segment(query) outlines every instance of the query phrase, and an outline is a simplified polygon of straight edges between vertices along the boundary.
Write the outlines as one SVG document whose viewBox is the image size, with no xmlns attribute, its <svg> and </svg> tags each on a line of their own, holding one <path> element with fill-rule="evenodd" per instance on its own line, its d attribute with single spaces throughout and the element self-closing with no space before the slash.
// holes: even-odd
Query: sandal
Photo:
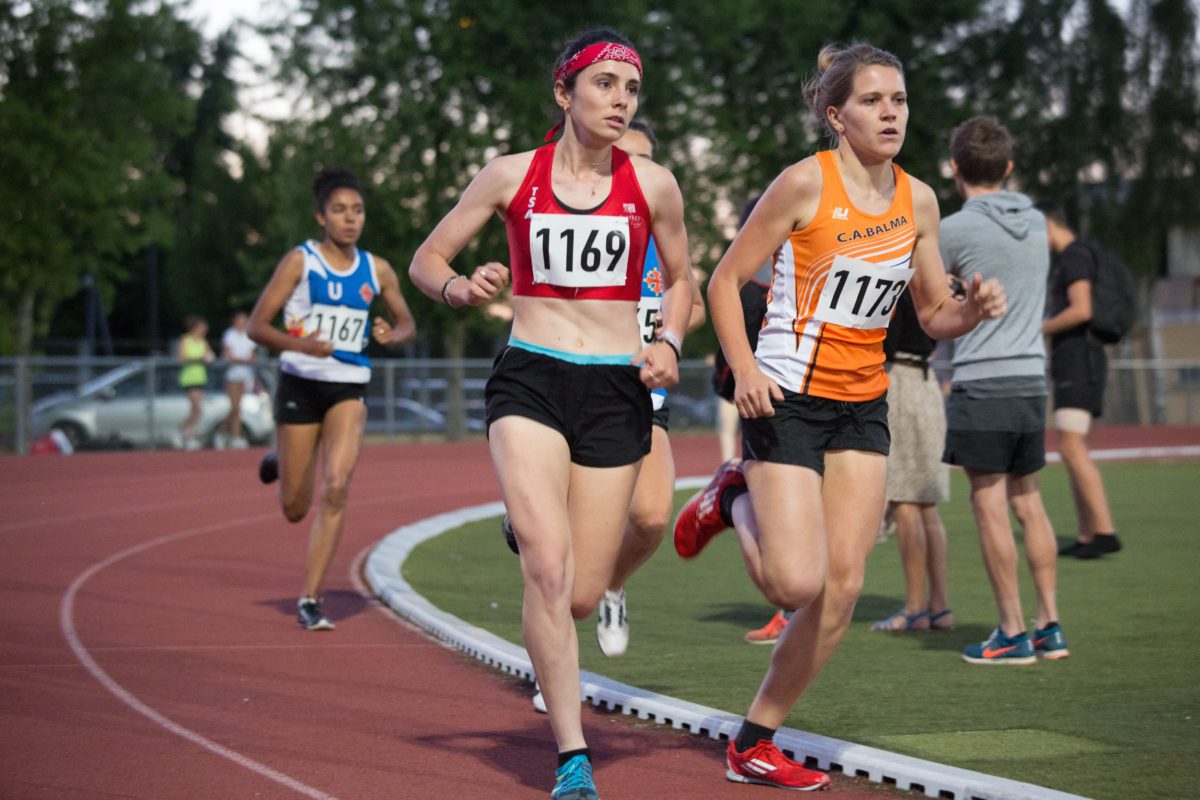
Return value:
<svg viewBox="0 0 1200 800">
<path fill-rule="evenodd" d="M 929 628 L 932 630 L 952 630 L 955 623 L 951 620 L 948 624 L 938 625 L 937 622 L 938 620 L 953 614 L 952 608 L 946 608 L 936 613 L 931 613 L 927 612 L 929 619 Z"/>
<path fill-rule="evenodd" d="M 870 630 L 874 631 L 895 632 L 910 632 L 928 630 L 928 624 L 920 625 L 921 621 L 929 617 L 928 611 L 922 611 L 909 615 L 902 609 L 885 619 L 872 624 Z M 897 627 L 897 624 L 901 619 L 904 623 L 902 627 Z"/>
</svg>

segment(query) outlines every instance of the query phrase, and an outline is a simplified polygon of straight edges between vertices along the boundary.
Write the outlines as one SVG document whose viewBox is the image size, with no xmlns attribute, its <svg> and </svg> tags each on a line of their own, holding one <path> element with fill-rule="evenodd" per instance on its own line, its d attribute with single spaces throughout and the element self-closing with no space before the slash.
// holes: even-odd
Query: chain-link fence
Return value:
<svg viewBox="0 0 1200 800">
<path fill-rule="evenodd" d="M 80 449 L 167 448 L 179 445 L 178 428 L 189 411 L 189 402 L 178 382 L 180 363 L 169 358 L 39 357 L 0 359 L 0 452 L 27 453 L 38 440 L 56 431 Z M 491 360 L 376 359 L 368 394 L 368 433 L 378 438 L 416 436 L 455 439 L 484 433 L 484 386 L 491 369 Z M 1116 359 L 1110 362 L 1103 421 L 1110 424 L 1200 424 L 1200 360 L 1158 359 Z M 671 390 L 671 431 L 714 429 L 717 402 L 710 385 L 711 368 L 700 360 L 681 363 L 681 383 Z M 253 444 L 269 444 L 275 431 L 271 400 L 277 375 L 277 363 L 265 360 L 256 370 L 256 386 L 240 400 L 245 437 Z M 224 365 L 210 364 L 197 435 L 203 447 L 219 443 L 222 424 L 228 415 L 229 401 L 224 388 Z M 933 369 L 945 377 L 949 366 L 936 362 Z"/>
</svg>

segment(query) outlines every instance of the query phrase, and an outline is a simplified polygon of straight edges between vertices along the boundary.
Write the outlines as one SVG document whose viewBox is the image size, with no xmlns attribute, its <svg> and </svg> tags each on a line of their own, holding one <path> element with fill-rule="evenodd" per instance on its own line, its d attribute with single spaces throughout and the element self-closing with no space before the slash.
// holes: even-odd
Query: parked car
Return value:
<svg viewBox="0 0 1200 800">
<path fill-rule="evenodd" d="M 175 442 L 180 424 L 189 412 L 189 401 L 178 385 L 178 366 L 168 363 L 154 368 L 154 390 L 152 398 L 147 390 L 150 365 L 139 361 L 122 365 L 84 383 L 76 391 L 60 392 L 37 401 L 32 408 L 32 432 L 36 438 L 57 429 L 62 432 L 77 449 L 170 446 Z M 243 395 L 240 406 L 244 436 L 252 444 L 269 444 L 275 427 L 270 395 L 260 387 Z M 210 446 L 218 424 L 228 415 L 229 403 L 223 384 L 224 369 L 211 366 L 202 404 L 202 417 L 196 428 L 199 440 Z"/>
</svg>

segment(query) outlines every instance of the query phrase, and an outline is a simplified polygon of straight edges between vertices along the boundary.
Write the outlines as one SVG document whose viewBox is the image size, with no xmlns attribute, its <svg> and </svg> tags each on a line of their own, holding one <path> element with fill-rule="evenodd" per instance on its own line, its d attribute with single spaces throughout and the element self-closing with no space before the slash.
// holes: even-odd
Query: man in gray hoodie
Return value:
<svg viewBox="0 0 1200 800">
<path fill-rule="evenodd" d="M 994 117 L 975 117 L 963 123 L 952 133 L 951 166 L 958 191 L 966 201 L 961 211 L 942 220 L 940 248 L 948 272 L 967 282 L 977 273 L 1002 283 L 1010 303 L 1004 317 L 987 321 L 954 342 L 953 373 L 944 461 L 964 467 L 970 481 L 972 507 L 978 527 L 983 559 L 999 610 L 1000 624 L 987 641 L 964 648 L 963 659 L 971 664 L 1033 664 L 1038 658 L 1057 659 L 1069 655 L 1058 619 L 1055 590 L 1057 543 L 1040 494 L 1036 473 L 1045 465 L 1044 440 L 1046 396 L 1045 353 L 1041 327 L 1049 265 L 1046 222 L 1027 196 L 1002 188 L 1013 168 L 1011 135 Z M 1008 512 L 1010 506 L 1024 530 L 1026 552 L 1038 598 L 1036 628 L 1032 637 L 1026 632 L 1017 579 L 1017 549 Z"/>
</svg>

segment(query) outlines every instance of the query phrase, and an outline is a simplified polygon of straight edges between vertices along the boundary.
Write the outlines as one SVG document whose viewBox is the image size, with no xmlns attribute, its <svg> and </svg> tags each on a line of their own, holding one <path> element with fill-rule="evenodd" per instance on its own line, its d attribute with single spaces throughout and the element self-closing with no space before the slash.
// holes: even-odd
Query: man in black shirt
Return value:
<svg viewBox="0 0 1200 800">
<path fill-rule="evenodd" d="M 1054 398 L 1054 421 L 1059 434 L 1059 448 L 1070 477 L 1078 517 L 1078 535 L 1074 541 L 1060 550 L 1060 555 L 1089 559 L 1118 551 L 1121 546 L 1116 533 L 1101 475 L 1090 455 L 1087 440 L 1093 418 L 1101 415 L 1107 368 L 1107 361 L 1102 343 L 1089 333 L 1088 324 L 1092 317 L 1092 285 L 1096 277 L 1097 263 L 1093 251 L 1080 242 L 1067 222 L 1064 210 L 1056 203 L 1042 202 L 1037 207 L 1046 216 L 1049 242 L 1053 260 L 1047 297 L 1047 317 L 1043 323 L 1043 333 L 1050 337 L 1051 370 Z"/>
</svg>

